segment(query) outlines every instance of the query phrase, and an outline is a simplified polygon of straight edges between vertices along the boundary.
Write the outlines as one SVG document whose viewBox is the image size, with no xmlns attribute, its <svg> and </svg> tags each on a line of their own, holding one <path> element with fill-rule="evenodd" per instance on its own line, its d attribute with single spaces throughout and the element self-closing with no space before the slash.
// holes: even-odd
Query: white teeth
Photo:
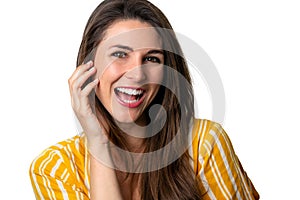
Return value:
<svg viewBox="0 0 300 200">
<path fill-rule="evenodd" d="M 126 103 L 127 103 L 131 104 L 137 102 L 139 100 L 122 100 Z"/>
<path fill-rule="evenodd" d="M 143 93 L 143 90 L 138 89 L 124 88 L 116 88 L 118 91 L 124 93 L 128 95 L 139 95 Z"/>
</svg>

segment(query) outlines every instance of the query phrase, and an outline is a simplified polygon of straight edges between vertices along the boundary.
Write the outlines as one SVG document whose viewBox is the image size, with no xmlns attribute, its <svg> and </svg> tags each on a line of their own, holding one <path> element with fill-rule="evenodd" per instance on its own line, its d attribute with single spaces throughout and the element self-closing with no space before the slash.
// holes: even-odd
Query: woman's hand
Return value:
<svg viewBox="0 0 300 200">
<path fill-rule="evenodd" d="M 96 69 L 93 65 L 93 61 L 90 61 L 85 64 L 79 65 L 68 80 L 72 107 L 85 133 L 90 144 L 94 142 L 106 144 L 108 140 L 106 136 L 103 132 L 103 129 L 100 124 L 95 113 L 94 113 L 90 103 L 89 96 L 93 90 L 99 83 L 99 79 L 97 78 L 89 83 L 85 84 L 88 79 L 92 77 L 96 74 Z"/>
</svg>

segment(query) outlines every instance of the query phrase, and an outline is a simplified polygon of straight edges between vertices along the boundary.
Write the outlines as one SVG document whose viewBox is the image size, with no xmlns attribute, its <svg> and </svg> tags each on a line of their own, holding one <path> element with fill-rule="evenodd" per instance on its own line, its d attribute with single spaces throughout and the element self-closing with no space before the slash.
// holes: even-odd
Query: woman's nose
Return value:
<svg viewBox="0 0 300 200">
<path fill-rule="evenodd" d="M 145 67 L 143 65 L 143 60 L 141 56 L 137 55 L 136 56 L 132 56 L 127 64 L 126 70 L 127 68 L 127 70 L 125 74 L 125 77 L 132 80 L 136 82 L 141 82 L 145 80 L 146 78 Z"/>
</svg>

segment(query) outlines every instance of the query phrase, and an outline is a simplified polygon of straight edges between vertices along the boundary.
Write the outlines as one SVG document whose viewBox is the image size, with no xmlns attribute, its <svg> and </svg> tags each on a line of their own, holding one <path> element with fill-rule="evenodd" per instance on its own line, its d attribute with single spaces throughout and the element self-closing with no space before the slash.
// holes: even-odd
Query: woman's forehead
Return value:
<svg viewBox="0 0 300 200">
<path fill-rule="evenodd" d="M 123 45 L 128 46 L 134 49 L 153 48 L 158 49 L 162 48 L 162 44 L 161 39 L 155 28 L 149 24 L 138 20 L 123 20 L 113 23 L 105 32 L 104 37 L 100 44 L 104 48 L 109 48 L 113 46 L 119 45 Z"/>
</svg>

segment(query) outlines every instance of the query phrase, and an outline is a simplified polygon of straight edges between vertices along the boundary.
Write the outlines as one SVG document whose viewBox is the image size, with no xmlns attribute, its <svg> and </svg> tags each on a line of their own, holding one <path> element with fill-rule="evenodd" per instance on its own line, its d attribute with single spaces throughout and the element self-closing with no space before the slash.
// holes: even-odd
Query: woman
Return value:
<svg viewBox="0 0 300 200">
<path fill-rule="evenodd" d="M 30 175 L 34 191 L 37 199 L 175 199 L 258 199 L 259 196 L 243 169 L 236 156 L 227 135 L 219 124 L 206 120 L 194 119 L 193 91 L 187 65 L 171 26 L 162 12 L 148 1 L 140 0 L 108 0 L 101 3 L 92 14 L 87 23 L 79 51 L 76 70 L 69 79 L 69 85 L 73 109 L 82 127 L 84 133 L 57 144 L 47 149 L 33 161 L 30 170 Z"/>
</svg>

